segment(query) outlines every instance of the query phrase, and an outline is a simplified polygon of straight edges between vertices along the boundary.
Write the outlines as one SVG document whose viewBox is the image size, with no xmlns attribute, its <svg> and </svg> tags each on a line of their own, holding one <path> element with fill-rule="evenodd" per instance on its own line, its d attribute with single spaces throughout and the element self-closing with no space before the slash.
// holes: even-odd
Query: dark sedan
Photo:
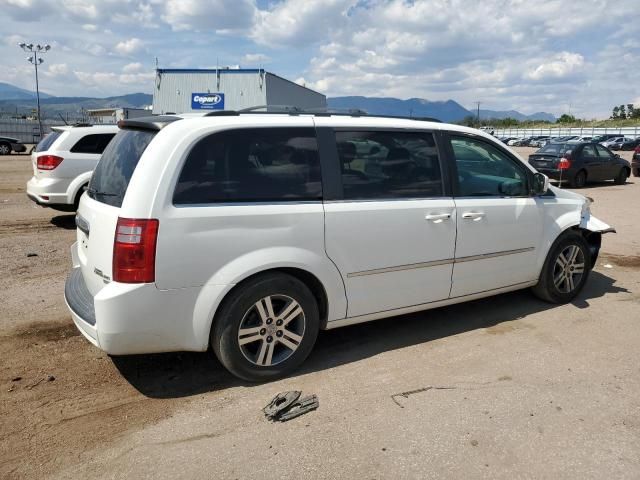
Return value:
<svg viewBox="0 0 640 480">
<path fill-rule="evenodd" d="M 16 153 L 21 153 L 26 151 L 26 146 L 17 139 L 9 137 L 0 137 L 0 155 L 9 155 L 12 151 Z"/>
<path fill-rule="evenodd" d="M 616 184 L 624 184 L 631 173 L 631 167 L 630 163 L 600 144 L 584 142 L 580 143 L 551 143 L 546 145 L 533 154 L 529 156 L 529 163 L 540 172 L 546 175 L 551 179 L 569 183 L 570 187 L 579 188 L 584 187 L 588 181 L 597 181 L 614 180 Z"/>
<path fill-rule="evenodd" d="M 640 146 L 639 146 L 635 148 L 631 163 L 633 175 L 636 177 L 640 177 Z"/>
</svg>

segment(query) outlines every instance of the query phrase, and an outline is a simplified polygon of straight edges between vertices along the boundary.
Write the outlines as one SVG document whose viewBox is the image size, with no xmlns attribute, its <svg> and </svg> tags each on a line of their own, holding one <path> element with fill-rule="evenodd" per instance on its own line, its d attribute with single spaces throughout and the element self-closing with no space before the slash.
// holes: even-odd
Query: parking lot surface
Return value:
<svg viewBox="0 0 640 480">
<path fill-rule="evenodd" d="M 619 233 L 605 236 L 600 258 L 584 290 L 571 305 L 551 306 L 522 291 L 454 306 L 321 333 L 315 349 L 303 368 L 288 378 L 267 384 L 247 384 L 229 375 L 211 354 L 181 353 L 110 358 L 77 334 L 63 301 L 64 279 L 71 266 L 69 248 L 75 237 L 74 217 L 34 206 L 23 191 L 32 171 L 28 155 L 0 157 L 0 462 L 0 478 L 510 478 L 640 478 L 640 229 L 636 213 L 640 191 L 640 179 L 631 177 L 625 186 L 602 182 L 579 191 L 595 200 L 592 213 L 615 227 Z M 286 423 L 272 424 L 265 420 L 260 409 L 278 392 L 295 389 L 319 395 L 320 409 Z M 524 157 L 534 149 L 520 148 Z"/>
</svg>

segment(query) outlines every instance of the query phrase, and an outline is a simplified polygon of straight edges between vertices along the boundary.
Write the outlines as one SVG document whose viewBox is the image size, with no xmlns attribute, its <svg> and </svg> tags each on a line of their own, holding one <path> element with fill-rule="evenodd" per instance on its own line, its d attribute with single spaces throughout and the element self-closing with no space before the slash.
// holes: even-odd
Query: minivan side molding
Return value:
<svg viewBox="0 0 640 480">
<path fill-rule="evenodd" d="M 404 265 L 388 267 L 349 273 L 347 274 L 347 278 L 378 274 L 422 268 L 426 268 L 443 265 L 468 262 L 516 254 L 529 252 L 535 250 L 535 247 L 528 247 L 526 248 L 516 249 L 464 257 L 447 259 Z"/>
</svg>

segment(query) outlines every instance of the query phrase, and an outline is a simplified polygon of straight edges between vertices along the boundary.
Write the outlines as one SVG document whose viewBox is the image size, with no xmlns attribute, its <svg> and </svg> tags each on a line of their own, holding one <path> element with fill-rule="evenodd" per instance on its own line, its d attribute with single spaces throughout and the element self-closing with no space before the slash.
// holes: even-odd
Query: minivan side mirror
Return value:
<svg viewBox="0 0 640 480">
<path fill-rule="evenodd" d="M 541 173 L 536 172 L 533 177 L 533 184 L 532 188 L 533 194 L 537 195 L 541 195 L 547 192 L 549 188 L 549 178 L 545 175 Z"/>
</svg>

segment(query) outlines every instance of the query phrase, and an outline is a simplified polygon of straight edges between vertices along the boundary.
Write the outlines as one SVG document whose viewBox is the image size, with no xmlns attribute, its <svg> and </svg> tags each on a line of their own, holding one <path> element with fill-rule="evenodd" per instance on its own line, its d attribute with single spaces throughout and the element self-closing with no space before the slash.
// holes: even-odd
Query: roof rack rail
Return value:
<svg viewBox="0 0 640 480">
<path fill-rule="evenodd" d="M 370 117 L 396 119 L 403 119 L 443 123 L 439 119 L 428 117 L 400 116 L 371 114 L 361 109 L 356 108 L 350 109 L 331 109 L 323 107 L 311 108 L 303 108 L 291 105 L 258 105 L 237 110 L 218 110 L 209 112 L 204 115 L 205 117 L 226 116 L 237 116 L 243 114 L 280 114 L 297 115 L 304 114 L 318 116 L 331 116 Z"/>
<path fill-rule="evenodd" d="M 93 125 L 93 124 L 85 122 L 77 122 L 72 125 L 72 127 L 92 127 Z"/>
</svg>

